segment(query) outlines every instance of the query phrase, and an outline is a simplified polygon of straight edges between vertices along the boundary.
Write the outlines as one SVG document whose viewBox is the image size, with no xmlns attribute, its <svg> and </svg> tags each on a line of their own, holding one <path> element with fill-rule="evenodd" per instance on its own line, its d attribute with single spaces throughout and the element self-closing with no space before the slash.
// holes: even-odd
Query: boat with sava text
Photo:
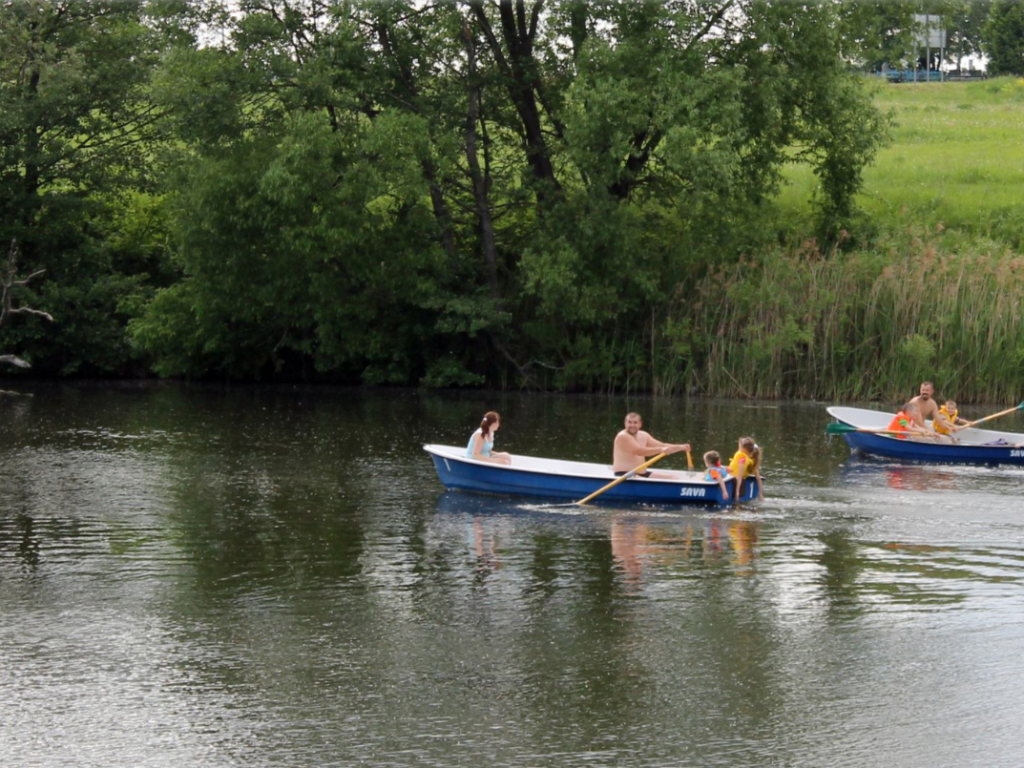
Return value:
<svg viewBox="0 0 1024 768">
<path fill-rule="evenodd" d="M 428 444 L 423 448 L 432 458 L 440 480 L 446 488 L 494 494 L 524 496 L 578 501 L 603 488 L 617 479 L 610 465 L 514 455 L 510 466 L 467 458 L 465 447 Z M 672 478 L 630 478 L 607 490 L 596 501 L 636 504 L 657 504 L 662 505 L 685 504 L 722 505 L 733 503 L 731 499 L 723 498 L 718 482 L 704 480 L 704 473 L 693 471 L 656 470 L 662 472 L 671 472 Z M 749 501 L 757 497 L 756 479 L 746 478 L 739 501 Z M 735 496 L 736 478 L 730 475 L 725 482 L 730 497 Z"/>
<path fill-rule="evenodd" d="M 955 433 L 956 443 L 941 443 L 925 438 L 909 438 L 872 431 L 886 429 L 894 417 L 893 413 L 850 407 L 834 406 L 826 409 L 838 424 L 846 426 L 840 431 L 829 428 L 829 432 L 838 432 L 853 450 L 864 454 L 895 459 L 937 463 L 964 464 L 1011 464 L 1024 465 L 1024 434 L 983 429 L 972 427 Z"/>
</svg>

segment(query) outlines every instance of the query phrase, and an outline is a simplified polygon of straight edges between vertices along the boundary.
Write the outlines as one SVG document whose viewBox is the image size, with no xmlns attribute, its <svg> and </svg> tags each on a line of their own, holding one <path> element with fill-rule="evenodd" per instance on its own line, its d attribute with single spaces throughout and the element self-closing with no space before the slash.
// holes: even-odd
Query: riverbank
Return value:
<svg viewBox="0 0 1024 768">
<path fill-rule="evenodd" d="M 725 268 L 699 283 L 697 305 L 682 321 L 701 329 L 693 356 L 702 360 L 691 373 L 693 385 L 703 391 L 748 397 L 798 397 L 840 401 L 896 401 L 910 381 L 930 379 L 961 402 L 1015 402 L 1021 399 L 1020 381 L 1024 378 L 1024 327 L 1020 297 L 1024 295 L 1024 198 L 1024 146 L 1017 140 L 1024 121 L 1024 78 L 1001 78 L 975 83 L 880 85 L 876 89 L 875 103 L 895 116 L 893 142 L 864 173 L 865 187 L 858 201 L 865 212 L 850 240 L 824 253 L 812 238 L 747 259 L 736 269 Z M 810 231 L 805 200 L 813 193 L 813 179 L 806 168 L 794 168 L 778 202 L 793 231 Z"/>
</svg>

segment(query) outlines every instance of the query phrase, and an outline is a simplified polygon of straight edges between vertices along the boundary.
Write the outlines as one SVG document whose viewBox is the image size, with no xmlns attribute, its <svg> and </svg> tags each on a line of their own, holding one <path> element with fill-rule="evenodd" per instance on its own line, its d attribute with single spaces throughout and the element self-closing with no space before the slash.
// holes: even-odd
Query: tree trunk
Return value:
<svg viewBox="0 0 1024 768">
<path fill-rule="evenodd" d="M 482 0 L 474 0 L 470 5 L 491 50 L 506 80 L 508 93 L 519 117 L 526 146 L 527 161 L 538 183 L 535 193 L 542 203 L 550 192 L 561 195 L 561 186 L 557 179 L 542 128 L 541 112 L 538 106 L 538 97 L 543 89 L 533 56 L 533 44 L 536 34 L 539 15 L 543 7 L 543 0 L 535 2 L 528 21 L 523 0 L 516 0 L 514 8 L 512 0 L 501 0 L 499 10 L 502 32 L 508 51 L 507 58 L 485 13 Z M 560 126 L 556 125 L 556 132 L 560 131 Z"/>
<path fill-rule="evenodd" d="M 501 291 L 498 276 L 498 262 L 494 226 L 489 205 L 487 180 L 480 166 L 477 142 L 477 124 L 479 117 L 480 83 L 477 77 L 476 62 L 476 52 L 468 22 L 463 22 L 463 36 L 467 53 L 468 67 L 467 75 L 468 91 L 468 104 L 466 122 L 466 157 L 472 183 L 472 188 L 488 282 L 492 296 L 496 300 L 501 300 Z"/>
</svg>

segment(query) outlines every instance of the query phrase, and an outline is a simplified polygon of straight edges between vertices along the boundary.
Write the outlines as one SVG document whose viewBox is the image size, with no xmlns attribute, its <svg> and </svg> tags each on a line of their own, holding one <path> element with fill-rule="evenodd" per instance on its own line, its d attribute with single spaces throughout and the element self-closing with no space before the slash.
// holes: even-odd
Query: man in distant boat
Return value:
<svg viewBox="0 0 1024 768">
<path fill-rule="evenodd" d="M 918 407 L 919 411 L 919 415 L 915 418 L 915 422 L 921 427 L 925 427 L 925 420 L 930 419 L 933 421 L 939 418 L 939 407 L 934 398 L 934 384 L 928 380 L 920 384 L 919 395 L 912 398 L 909 402 L 915 403 Z"/>
<path fill-rule="evenodd" d="M 939 433 L 932 427 L 926 424 L 926 420 L 930 419 L 933 425 L 940 422 L 942 418 L 939 407 L 934 397 L 934 385 L 930 380 L 921 383 L 918 395 L 908 402 L 917 405 L 917 411 L 913 415 L 914 424 L 926 432 L 926 436 L 938 442 L 949 443 L 955 442 L 954 438 Z"/>
<path fill-rule="evenodd" d="M 681 451 L 691 451 L 690 444 L 668 444 L 658 440 L 648 433 L 642 430 L 642 419 L 638 413 L 630 412 L 625 417 L 624 429 L 617 434 L 613 448 L 613 470 L 616 475 L 622 475 L 642 464 L 646 458 L 662 453 L 671 454 Z M 668 478 L 679 478 L 673 473 L 648 471 L 637 474 L 637 477 Z"/>
</svg>

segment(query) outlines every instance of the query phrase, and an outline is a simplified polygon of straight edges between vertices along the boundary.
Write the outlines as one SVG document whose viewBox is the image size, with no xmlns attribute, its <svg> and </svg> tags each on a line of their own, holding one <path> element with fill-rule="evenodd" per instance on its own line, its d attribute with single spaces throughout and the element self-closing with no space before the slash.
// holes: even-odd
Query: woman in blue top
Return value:
<svg viewBox="0 0 1024 768">
<path fill-rule="evenodd" d="M 475 431 L 471 437 L 467 446 L 466 453 L 467 457 L 481 461 L 511 465 L 511 454 L 493 451 L 494 434 L 500 426 L 500 416 L 497 412 L 491 411 L 486 413 L 481 422 L 480 428 Z"/>
</svg>

